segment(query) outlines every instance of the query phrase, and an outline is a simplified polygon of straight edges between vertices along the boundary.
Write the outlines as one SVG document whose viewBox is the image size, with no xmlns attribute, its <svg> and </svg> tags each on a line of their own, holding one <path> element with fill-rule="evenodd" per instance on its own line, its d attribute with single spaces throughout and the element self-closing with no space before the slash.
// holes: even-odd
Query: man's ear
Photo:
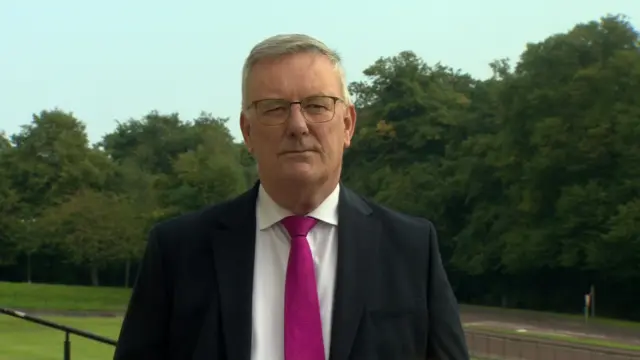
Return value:
<svg viewBox="0 0 640 360">
<path fill-rule="evenodd" d="M 249 153 L 253 153 L 253 149 L 250 135 L 251 131 L 251 126 L 250 121 L 244 113 L 245 112 L 241 112 L 240 117 L 240 126 L 243 137 L 244 142 L 247 149 Z"/>
<path fill-rule="evenodd" d="M 354 105 L 349 105 L 346 112 L 343 120 L 344 122 L 344 137 L 345 135 L 344 144 L 345 149 L 350 147 L 352 138 L 354 134 L 355 130 L 356 123 L 357 117 L 356 111 Z"/>
</svg>

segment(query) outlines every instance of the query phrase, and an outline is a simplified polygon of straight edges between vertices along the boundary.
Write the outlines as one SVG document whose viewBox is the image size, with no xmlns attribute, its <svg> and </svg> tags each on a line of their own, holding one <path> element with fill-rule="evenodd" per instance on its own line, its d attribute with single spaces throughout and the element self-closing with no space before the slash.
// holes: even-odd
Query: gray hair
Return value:
<svg viewBox="0 0 640 360">
<path fill-rule="evenodd" d="M 334 64 L 336 71 L 340 77 L 342 84 L 342 96 L 344 101 L 350 105 L 350 97 L 346 81 L 345 71 L 342 65 L 340 56 L 337 52 L 330 49 L 322 42 L 310 36 L 302 34 L 282 34 L 268 38 L 255 45 L 246 59 L 243 67 L 242 76 L 242 103 L 243 109 L 247 106 L 246 102 L 247 92 L 247 84 L 252 69 L 255 64 L 262 60 L 270 58 L 276 58 L 288 55 L 309 52 L 314 52 L 325 56 Z"/>
</svg>

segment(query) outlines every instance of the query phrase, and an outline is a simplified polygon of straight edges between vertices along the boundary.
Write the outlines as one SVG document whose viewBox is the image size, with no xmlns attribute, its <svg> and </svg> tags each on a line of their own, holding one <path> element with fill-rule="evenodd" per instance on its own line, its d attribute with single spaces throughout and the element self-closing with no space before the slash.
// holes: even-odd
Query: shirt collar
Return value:
<svg viewBox="0 0 640 360">
<path fill-rule="evenodd" d="M 257 211 L 257 224 L 260 230 L 266 229 L 279 222 L 286 217 L 293 215 L 293 213 L 281 207 L 269 196 L 264 188 L 260 184 L 258 194 L 256 207 Z M 315 209 L 307 215 L 323 222 L 336 226 L 338 225 L 338 208 L 340 185 L 338 184 L 332 193 Z"/>
</svg>

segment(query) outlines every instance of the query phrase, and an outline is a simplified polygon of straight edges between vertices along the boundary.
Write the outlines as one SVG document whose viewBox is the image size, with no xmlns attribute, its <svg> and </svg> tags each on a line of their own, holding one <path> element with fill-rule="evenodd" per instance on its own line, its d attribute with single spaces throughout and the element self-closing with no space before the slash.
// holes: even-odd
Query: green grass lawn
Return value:
<svg viewBox="0 0 640 360">
<path fill-rule="evenodd" d="M 0 360 L 62 360 L 64 334 L 61 332 L 7 316 L 0 316 Z M 45 317 L 49 320 L 76 328 L 92 332 L 109 338 L 116 339 L 121 325 L 122 318 L 81 318 L 59 317 Z M 93 360 L 112 360 L 114 347 L 73 336 L 71 338 L 72 359 Z"/>
<path fill-rule="evenodd" d="M 19 319 L 0 315 L 0 360 L 59 360 L 63 358 L 63 351 L 64 333 Z M 117 338 L 122 318 L 81 318 L 59 317 L 46 317 L 46 319 L 113 339 Z M 72 359 L 92 360 L 112 360 L 114 347 L 71 335 L 71 340 Z"/>
<path fill-rule="evenodd" d="M 114 311 L 121 312 L 125 310 L 130 296 L 130 289 L 102 287 L 89 287 L 58 285 L 16 283 L 0 282 L 0 307 L 17 309 L 54 310 L 95 311 Z"/>
</svg>

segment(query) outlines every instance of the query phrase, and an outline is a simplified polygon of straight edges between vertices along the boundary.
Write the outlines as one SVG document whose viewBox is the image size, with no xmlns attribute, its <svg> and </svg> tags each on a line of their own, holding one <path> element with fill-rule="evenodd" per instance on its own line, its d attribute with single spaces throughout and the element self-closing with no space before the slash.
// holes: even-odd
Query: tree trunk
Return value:
<svg viewBox="0 0 640 360">
<path fill-rule="evenodd" d="M 127 260 L 125 264 L 125 276 L 124 287 L 127 288 L 129 287 L 130 280 L 130 276 L 131 260 Z"/>
<path fill-rule="evenodd" d="M 27 255 L 27 283 L 29 283 L 29 285 L 32 281 L 32 274 L 31 257 L 31 253 L 29 252 L 25 255 Z"/>
<path fill-rule="evenodd" d="M 91 284 L 94 286 L 99 286 L 99 271 L 97 266 L 91 266 L 90 268 Z"/>
</svg>

